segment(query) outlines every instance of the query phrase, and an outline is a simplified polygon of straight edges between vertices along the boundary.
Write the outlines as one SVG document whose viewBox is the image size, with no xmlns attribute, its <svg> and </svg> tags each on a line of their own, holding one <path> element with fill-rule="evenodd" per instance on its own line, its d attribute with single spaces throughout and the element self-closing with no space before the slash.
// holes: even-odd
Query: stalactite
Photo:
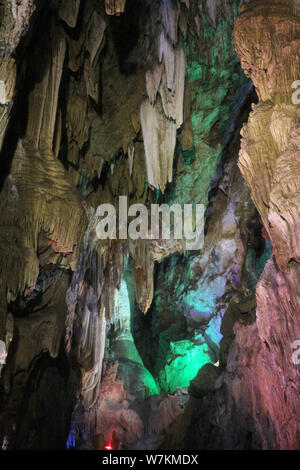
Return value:
<svg viewBox="0 0 300 470">
<path fill-rule="evenodd" d="M 176 141 L 176 124 L 166 119 L 159 99 L 153 107 L 147 99 L 141 106 L 141 123 L 144 139 L 148 179 L 149 184 L 164 191 L 166 183 L 172 181 L 172 177 L 173 159 Z"/>
<path fill-rule="evenodd" d="M 299 109 L 291 103 L 293 82 L 298 79 L 299 57 L 296 52 L 299 44 L 298 35 L 299 25 L 294 16 L 292 7 L 279 2 L 275 6 L 267 2 L 267 6 L 258 3 L 253 11 L 245 13 L 237 20 L 235 36 L 237 48 L 245 72 L 251 77 L 258 91 L 260 101 L 253 109 L 248 123 L 243 130 L 243 139 L 239 165 L 244 176 L 251 189 L 253 199 L 261 215 L 264 226 L 270 237 L 277 262 L 282 270 L 286 270 L 290 259 L 300 260 L 297 226 L 300 222 L 295 208 L 298 204 L 288 186 L 297 189 L 299 185 L 298 154 L 297 150 L 298 142 L 297 135 L 298 131 Z M 284 168 L 290 168 L 291 163 L 294 167 L 293 180 L 286 184 L 283 175 Z M 264 28 L 260 29 L 261 18 L 259 14 L 266 9 L 268 13 Z M 273 47 L 273 31 L 275 27 L 277 48 Z M 288 18 L 283 29 L 280 17 Z M 245 28 L 251 24 L 251 33 L 245 34 Z M 279 62 L 283 67 L 278 67 Z"/>
<path fill-rule="evenodd" d="M 172 88 L 176 91 L 171 91 L 167 83 L 167 80 L 164 74 L 160 84 L 159 91 L 160 95 L 161 95 L 164 112 L 167 118 L 173 121 L 175 121 L 177 129 L 180 128 L 183 122 L 184 89 L 185 61 L 184 50 L 180 43 L 177 48 L 174 59 L 175 64 L 174 83 Z"/>
<path fill-rule="evenodd" d="M 174 46 L 173 46 L 168 38 L 162 30 L 160 38 L 160 44 L 159 59 L 163 61 L 166 77 L 166 83 L 169 90 L 174 92 L 174 80 L 175 76 L 176 58 L 175 54 L 176 50 Z"/>
<path fill-rule="evenodd" d="M 157 94 L 161 81 L 163 69 L 163 67 L 161 63 L 154 65 L 154 67 L 152 71 L 148 70 L 146 73 L 146 83 L 147 93 L 149 97 L 150 102 L 153 106 L 156 100 Z"/>
<path fill-rule="evenodd" d="M 7 207 L 7 211 L 2 211 L 1 224 L 4 229 L 2 233 L 1 255 L 1 276 L 7 291 L 7 301 L 11 302 L 20 294 L 27 295 L 30 290 L 34 289 L 39 272 L 38 245 L 38 235 L 42 232 L 47 234 L 48 242 L 56 252 L 74 254 L 74 250 L 79 249 L 81 236 L 85 226 L 85 217 L 75 190 L 68 178 L 64 169 L 53 153 L 53 147 L 59 88 L 65 55 L 66 46 L 63 32 L 52 24 L 49 41 L 49 46 L 44 65 L 44 73 L 42 79 L 34 85 L 28 99 L 28 123 L 25 136 L 17 145 L 9 176 L 6 181 L 1 199 L 1 207 Z M 7 238 L 17 243 L 10 249 L 10 241 L 6 242 Z"/>
<path fill-rule="evenodd" d="M 120 13 L 124 13 L 126 4 L 126 0 L 105 0 L 106 8 L 106 13 L 109 15 L 120 15 Z"/>
<path fill-rule="evenodd" d="M 10 112 L 12 108 L 15 91 L 16 79 L 16 65 L 14 55 L 16 49 L 24 33 L 28 28 L 30 20 L 36 8 L 36 2 L 33 0 L 26 0 L 20 3 L 15 1 L 9 2 L 5 2 L 2 6 L 0 32 L 1 41 L 0 48 L 0 86 L 1 90 L 0 109 L 0 150 L 2 146 L 10 116 Z"/>
<path fill-rule="evenodd" d="M 297 448 L 299 437 L 299 368 L 292 363 L 293 342 L 300 334 L 299 250 L 300 112 L 291 102 L 292 82 L 299 79 L 299 22 L 291 4 L 283 0 L 251 0 L 235 24 L 235 44 L 244 71 L 252 80 L 259 97 L 242 132 L 242 141 L 238 165 L 250 191 L 242 181 L 236 163 L 241 123 L 247 119 L 252 84 L 244 80 L 232 42 L 233 19 L 243 2 L 239 0 L 152 0 L 139 1 L 103 0 L 44 2 L 11 0 L 0 5 L 2 20 L 0 27 L 0 147 L 4 141 L 3 159 L 7 156 L 0 197 L 0 397 L 5 397 L 4 415 L 0 406 L 0 446 L 6 406 L 13 408 L 15 440 L 8 445 L 31 448 L 51 446 L 57 426 L 61 448 L 72 413 L 71 443 L 77 447 L 80 440 L 102 449 L 113 431 L 124 445 L 167 447 L 169 436 L 179 435 L 180 445 L 280 448 Z M 117 208 L 120 195 L 128 196 L 128 206 L 140 202 L 148 208 L 156 202 L 204 203 L 206 209 L 204 249 L 185 254 L 182 241 L 155 239 L 149 229 L 147 239 L 97 239 L 97 206 L 107 202 Z M 56 421 L 54 427 L 40 423 L 41 414 Z M 54 398 L 48 401 L 48 387 Z"/>
<path fill-rule="evenodd" d="M 184 85 L 185 67 L 185 56 L 181 41 L 178 37 L 178 26 L 180 14 L 180 7 L 177 1 L 165 0 L 161 2 L 161 10 L 162 28 L 160 32 L 157 55 L 160 62 L 156 62 L 152 69 L 146 72 L 146 87 L 151 107 L 145 100 L 141 106 L 141 120 L 147 167 L 148 182 L 152 186 L 160 189 L 164 192 L 166 183 L 172 181 L 173 160 L 176 140 L 176 134 L 173 123 L 176 123 L 176 128 L 180 128 L 183 122 Z M 161 97 L 163 112 L 161 110 L 161 104 L 157 97 L 158 91 Z"/>
<path fill-rule="evenodd" d="M 177 0 L 162 0 L 162 21 L 165 33 L 169 37 L 174 47 L 177 43 L 178 29 L 178 21 L 180 12 L 180 8 Z"/>
<path fill-rule="evenodd" d="M 73 28 L 76 26 L 80 5 L 80 0 L 67 0 L 65 1 L 60 3 L 60 6 L 58 10 L 59 17 L 65 22 L 66 22 L 69 27 Z"/>
<path fill-rule="evenodd" d="M 95 231 L 98 219 L 91 210 L 89 216 L 89 225 L 84 237 L 83 246 L 77 272 L 73 276 L 72 282 L 66 297 L 68 308 L 66 343 L 67 350 L 70 351 L 74 340 L 76 359 L 82 370 L 82 388 L 83 404 L 86 410 L 91 409 L 97 399 L 101 376 L 103 356 L 105 343 L 105 329 L 106 321 L 112 317 L 114 309 L 113 294 L 115 286 L 119 284 L 125 255 L 117 242 L 108 242 L 97 239 Z"/>
<path fill-rule="evenodd" d="M 88 116 L 87 93 L 87 86 L 83 77 L 79 80 L 72 79 L 69 86 L 69 98 L 66 113 L 66 131 L 69 144 L 68 147 L 68 161 L 74 165 L 78 165 L 80 153 L 80 151 L 88 140 L 89 122 Z"/>
</svg>

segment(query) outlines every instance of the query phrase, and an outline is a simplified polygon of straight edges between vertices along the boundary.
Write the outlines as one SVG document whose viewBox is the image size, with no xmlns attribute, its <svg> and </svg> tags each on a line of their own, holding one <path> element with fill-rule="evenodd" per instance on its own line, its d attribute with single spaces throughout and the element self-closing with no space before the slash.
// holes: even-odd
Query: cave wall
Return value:
<svg viewBox="0 0 300 470">
<path fill-rule="evenodd" d="M 39 432 L 43 422 L 39 419 L 32 424 L 32 407 L 37 407 L 42 388 L 32 397 L 25 393 L 28 383 L 40 373 L 39 360 L 49 354 L 56 364 L 68 360 L 68 368 L 75 377 L 70 394 L 78 399 L 85 413 L 89 413 L 97 401 L 101 376 L 107 323 L 113 317 L 116 288 L 120 287 L 124 261 L 130 255 L 137 301 L 143 313 L 148 310 L 153 296 L 153 275 L 155 262 L 182 248 L 181 243 L 148 241 L 98 240 L 96 234 L 98 219 L 95 211 L 100 203 L 117 203 L 119 195 L 126 195 L 131 203 L 141 202 L 150 204 L 156 197 L 150 187 L 164 190 L 167 182 L 171 180 L 176 133 L 183 121 L 184 59 L 181 33 L 178 28 L 179 16 L 185 16 L 188 6 L 173 2 L 151 2 L 130 1 L 125 12 L 125 2 L 46 2 L 42 1 L 17 3 L 8 1 L 2 9 L 3 55 L 1 59 L 3 78 L 1 82 L 1 126 L 3 167 L 1 201 L 1 339 L 4 349 L 1 361 L 1 398 L 4 423 L 7 410 L 14 416 L 9 435 L 5 435 L 6 444 L 22 448 L 54 447 L 53 441 L 46 442 L 46 433 Z M 70 408 L 58 434 L 59 448 L 67 441 L 66 429 L 70 426 L 72 402 L 70 397 Z M 61 395 L 57 399 L 59 408 L 65 405 Z M 33 428 L 26 442 L 27 425 Z M 52 386 L 59 394 L 59 385 Z"/>
<path fill-rule="evenodd" d="M 259 212 L 264 228 L 264 236 L 272 242 L 272 254 L 259 280 L 256 291 L 257 308 L 255 317 L 247 326 L 237 322 L 234 327 L 235 338 L 230 348 L 225 372 L 214 381 L 213 391 L 198 393 L 195 404 L 196 413 L 192 419 L 192 425 L 186 436 L 186 442 L 191 448 L 195 445 L 205 448 L 250 449 L 299 449 L 299 417 L 297 411 L 299 404 L 299 366 L 293 359 L 293 344 L 299 336 L 299 306 L 298 283 L 299 271 L 297 249 L 298 217 L 297 188 L 299 173 L 296 169 L 298 160 L 297 133 L 298 109 L 292 102 L 292 84 L 298 78 L 297 52 L 293 53 L 299 41 L 299 20 L 295 13 L 292 2 L 271 2 L 253 1 L 247 5 L 235 23 L 235 38 L 236 48 L 246 75 L 252 79 L 259 98 L 258 103 L 254 105 L 247 124 L 243 126 L 241 147 L 238 166 L 251 191 L 251 196 Z M 200 439 L 193 437 L 201 425 Z"/>
</svg>

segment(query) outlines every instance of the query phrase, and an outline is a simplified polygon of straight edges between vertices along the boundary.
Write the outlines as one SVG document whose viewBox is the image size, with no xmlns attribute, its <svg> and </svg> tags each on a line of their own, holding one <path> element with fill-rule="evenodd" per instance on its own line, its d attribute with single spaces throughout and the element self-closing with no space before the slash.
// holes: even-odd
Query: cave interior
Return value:
<svg viewBox="0 0 300 470">
<path fill-rule="evenodd" d="M 293 0 L 3 0 L 0 7 L 0 450 L 300 450 L 300 1 Z M 190 244 L 185 229 L 183 238 L 156 233 L 151 211 L 158 207 L 192 208 L 190 232 L 199 234 L 200 244 Z M 170 209 L 169 218 L 172 235 L 179 223 Z"/>
</svg>

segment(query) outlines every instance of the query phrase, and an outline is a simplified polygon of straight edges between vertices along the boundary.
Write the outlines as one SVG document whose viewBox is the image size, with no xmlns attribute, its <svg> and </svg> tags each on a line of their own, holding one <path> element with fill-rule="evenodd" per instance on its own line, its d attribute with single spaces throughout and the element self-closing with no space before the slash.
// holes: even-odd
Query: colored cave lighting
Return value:
<svg viewBox="0 0 300 470">
<path fill-rule="evenodd" d="M 73 428 L 72 427 L 68 437 L 66 445 L 67 449 L 74 448 L 75 448 L 76 443 L 75 436 L 75 432 Z"/>
<path fill-rule="evenodd" d="M 208 347 L 206 343 L 199 345 L 195 344 L 195 342 L 190 340 L 182 340 L 180 341 L 170 342 L 163 368 L 159 371 L 158 378 L 161 388 L 165 393 L 174 393 L 178 387 L 183 388 L 188 387 L 191 380 L 195 378 L 200 368 L 207 363 L 212 363 Z"/>
<path fill-rule="evenodd" d="M 0 340 L 0 365 L 4 365 L 6 362 L 7 355 L 6 346 L 4 342 L 5 341 Z"/>
<path fill-rule="evenodd" d="M 110 445 L 112 444 L 108 444 L 103 448 L 106 450 L 113 450 L 112 446 Z"/>
</svg>

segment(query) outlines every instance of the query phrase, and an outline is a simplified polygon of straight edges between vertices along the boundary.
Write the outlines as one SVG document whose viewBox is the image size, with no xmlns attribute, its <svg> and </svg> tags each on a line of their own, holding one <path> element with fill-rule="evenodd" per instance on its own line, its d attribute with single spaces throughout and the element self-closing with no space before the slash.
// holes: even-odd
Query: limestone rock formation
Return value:
<svg viewBox="0 0 300 470">
<path fill-rule="evenodd" d="M 299 336 L 299 318 L 300 309 L 297 282 L 299 278 L 298 251 L 298 211 L 299 205 L 297 191 L 299 180 L 298 164 L 299 152 L 297 142 L 298 110 L 292 100 L 293 82 L 298 79 L 299 57 L 297 52 L 299 37 L 299 21 L 291 2 L 277 1 L 252 1 L 244 8 L 235 25 L 235 44 L 245 73 L 252 79 L 259 98 L 259 103 L 254 105 L 247 124 L 243 127 L 239 167 L 250 189 L 252 198 L 260 214 L 264 230 L 272 244 L 273 254 L 266 266 L 256 288 L 257 310 L 246 322 L 234 317 L 229 330 L 224 316 L 222 329 L 224 336 L 223 341 L 233 328 L 233 335 L 229 346 L 226 367 L 214 383 L 214 389 L 196 398 L 193 405 L 196 412 L 192 419 L 192 425 L 186 436 L 192 447 L 196 445 L 204 448 L 299 449 L 300 421 L 296 410 L 299 406 L 299 366 L 293 355 L 295 342 Z M 200 420 L 210 432 L 210 438 L 193 439 Z M 208 412 L 199 411 L 205 406 Z"/>
<path fill-rule="evenodd" d="M 109 15 L 115 15 L 113 14 L 119 15 L 119 14 L 124 12 L 126 3 L 126 0 L 105 0 L 106 12 Z"/>
<path fill-rule="evenodd" d="M 285 2 L 253 2 L 252 8 L 244 12 L 237 21 L 235 32 L 236 43 L 242 66 L 255 85 L 260 101 L 253 111 L 243 133 L 243 141 L 240 159 L 240 168 L 252 192 L 253 198 L 262 218 L 263 223 L 271 239 L 276 259 L 281 269 L 286 270 L 289 261 L 299 259 L 297 237 L 298 216 L 297 211 L 298 201 L 294 198 L 299 182 L 299 172 L 297 168 L 297 129 L 299 109 L 292 104 L 293 84 L 298 78 L 299 60 L 297 53 L 299 24 L 292 7 Z M 290 169 L 290 165 L 295 165 L 292 181 L 285 182 L 286 171 Z M 246 32 L 251 24 L 250 33 Z"/>
<path fill-rule="evenodd" d="M 278 389 L 284 394 L 295 393 L 293 398 L 285 400 L 280 406 L 282 414 L 281 421 L 289 415 L 294 417 L 286 427 L 284 432 L 276 426 L 279 420 L 273 402 L 265 405 L 270 417 L 274 424 L 274 432 L 280 448 L 295 448 L 299 440 L 299 421 L 294 411 L 297 401 L 297 390 L 299 378 L 299 370 L 292 360 L 292 343 L 298 335 L 300 306 L 297 291 L 293 284 L 299 275 L 298 263 L 299 259 L 298 248 L 299 203 L 297 193 L 299 182 L 299 152 L 297 136 L 298 132 L 299 110 L 292 102 L 292 84 L 298 77 L 299 58 L 297 52 L 299 20 L 295 15 L 292 6 L 282 2 L 262 5 L 258 1 L 249 12 L 245 11 L 236 24 L 236 37 L 237 49 L 242 59 L 242 65 L 253 80 L 261 100 L 254 109 L 249 122 L 243 133 L 244 137 L 240 157 L 240 166 L 253 195 L 253 199 L 261 215 L 263 223 L 272 243 L 274 258 L 267 265 L 257 288 L 258 309 L 257 314 L 257 323 L 260 339 L 268 348 L 271 357 L 276 359 L 279 369 L 273 371 L 272 380 L 278 382 Z M 253 32 L 244 37 L 245 20 L 253 25 Z M 261 180 L 254 182 L 250 175 L 260 173 Z M 274 446 L 265 436 L 265 446 Z M 265 20 L 261 15 L 262 7 L 267 15 Z M 255 141 L 249 136 L 255 131 Z M 260 43 L 261 53 L 257 49 L 257 42 Z M 247 40 L 247 53 L 243 52 Z M 262 21 L 264 25 L 263 33 L 261 27 Z M 254 32 L 260 31 L 261 37 Z M 252 71 L 251 64 L 255 66 Z"/>
</svg>

